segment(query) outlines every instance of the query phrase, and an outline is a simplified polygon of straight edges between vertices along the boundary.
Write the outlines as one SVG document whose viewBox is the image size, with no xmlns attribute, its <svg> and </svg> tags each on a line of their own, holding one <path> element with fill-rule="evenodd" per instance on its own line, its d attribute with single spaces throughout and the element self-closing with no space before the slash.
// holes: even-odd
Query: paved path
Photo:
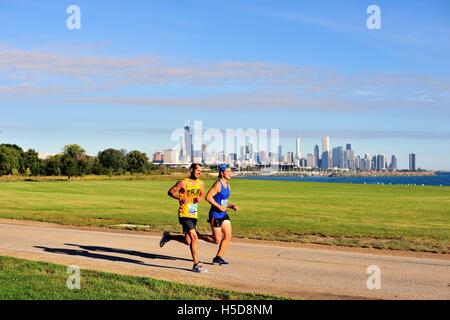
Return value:
<svg viewBox="0 0 450 320">
<path fill-rule="evenodd" d="M 168 242 L 164 248 L 159 248 L 159 236 L 71 229 L 3 222 L 0 225 L 0 255 L 13 256 L 33 260 L 45 261 L 69 265 L 77 265 L 83 268 L 132 275 L 140 275 L 186 283 L 250 292 L 273 294 L 297 298 L 330 299 L 366 298 L 377 299 L 450 299 L 450 259 L 427 259 L 330 250 L 326 249 L 314 249 L 263 243 L 257 244 L 234 241 L 230 244 L 226 257 L 231 262 L 230 266 L 222 267 L 209 264 L 216 251 L 216 245 L 200 242 L 200 256 L 209 272 L 205 274 L 195 274 L 189 270 L 192 266 L 188 247 L 176 242 Z M 368 290 L 367 285 L 367 268 L 371 265 L 377 265 L 381 271 L 381 290 Z"/>
</svg>

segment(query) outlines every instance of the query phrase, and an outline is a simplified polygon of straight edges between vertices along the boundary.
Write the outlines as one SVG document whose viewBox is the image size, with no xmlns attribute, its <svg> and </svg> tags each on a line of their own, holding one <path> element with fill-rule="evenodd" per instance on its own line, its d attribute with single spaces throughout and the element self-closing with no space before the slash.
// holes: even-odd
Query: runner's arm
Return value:
<svg viewBox="0 0 450 320">
<path fill-rule="evenodd" d="M 227 208 L 223 206 L 222 206 L 215 201 L 214 198 L 215 195 L 220 192 L 221 188 L 220 183 L 218 182 L 216 182 L 207 193 L 206 199 L 209 203 L 217 208 L 223 212 L 224 210 L 225 212 Z"/>
<path fill-rule="evenodd" d="M 201 187 L 199 196 L 197 200 L 198 203 L 202 201 L 203 200 L 205 196 L 204 187 L 204 183 L 205 182 L 201 181 Z"/>
<path fill-rule="evenodd" d="M 239 212 L 239 207 L 237 205 L 231 204 L 227 204 L 227 208 L 229 208 L 237 212 L 238 210 Z M 231 188 L 229 184 L 228 186 L 229 190 Z"/>
<path fill-rule="evenodd" d="M 171 197 L 179 201 L 181 201 L 182 198 L 180 194 L 180 190 L 185 190 L 186 188 L 186 184 L 184 180 L 179 180 L 170 190 L 169 188 L 168 195 Z"/>
</svg>

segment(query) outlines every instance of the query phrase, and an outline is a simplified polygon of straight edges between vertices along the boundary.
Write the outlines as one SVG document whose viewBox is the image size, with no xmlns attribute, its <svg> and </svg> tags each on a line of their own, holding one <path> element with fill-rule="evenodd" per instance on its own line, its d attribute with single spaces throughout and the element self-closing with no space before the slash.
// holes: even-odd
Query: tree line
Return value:
<svg viewBox="0 0 450 320">
<path fill-rule="evenodd" d="M 88 175 L 118 175 L 128 173 L 147 173 L 158 168 L 155 164 L 150 163 L 146 154 L 136 150 L 128 152 L 124 150 L 118 150 L 110 148 L 99 152 L 97 156 L 89 156 L 81 146 L 76 144 L 65 145 L 62 153 L 51 156 L 45 159 L 40 159 L 37 152 L 32 149 L 25 151 L 20 147 L 14 144 L 0 144 L 0 175 L 17 175 L 19 174 L 33 176 L 66 176 L 70 177 Z"/>
</svg>

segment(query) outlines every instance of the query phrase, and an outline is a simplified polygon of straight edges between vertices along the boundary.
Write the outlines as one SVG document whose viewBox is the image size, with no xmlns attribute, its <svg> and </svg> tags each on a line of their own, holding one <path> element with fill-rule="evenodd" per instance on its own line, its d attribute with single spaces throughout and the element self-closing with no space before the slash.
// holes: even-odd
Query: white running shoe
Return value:
<svg viewBox="0 0 450 320">
<path fill-rule="evenodd" d="M 192 271 L 198 273 L 205 273 L 209 271 L 203 267 L 202 263 L 198 263 L 197 265 L 194 265 Z"/>
</svg>

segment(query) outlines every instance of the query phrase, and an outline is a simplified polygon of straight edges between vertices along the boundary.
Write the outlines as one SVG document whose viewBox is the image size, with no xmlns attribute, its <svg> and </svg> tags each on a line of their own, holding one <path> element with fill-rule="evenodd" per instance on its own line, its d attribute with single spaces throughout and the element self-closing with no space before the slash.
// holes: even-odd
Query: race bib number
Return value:
<svg viewBox="0 0 450 320">
<path fill-rule="evenodd" d="M 195 204 L 189 204 L 189 214 L 191 215 L 195 215 L 197 214 L 197 210 L 198 204 L 194 203 Z"/>
<path fill-rule="evenodd" d="M 221 202 L 221 206 L 227 207 L 228 205 L 228 199 L 222 199 Z"/>
</svg>

